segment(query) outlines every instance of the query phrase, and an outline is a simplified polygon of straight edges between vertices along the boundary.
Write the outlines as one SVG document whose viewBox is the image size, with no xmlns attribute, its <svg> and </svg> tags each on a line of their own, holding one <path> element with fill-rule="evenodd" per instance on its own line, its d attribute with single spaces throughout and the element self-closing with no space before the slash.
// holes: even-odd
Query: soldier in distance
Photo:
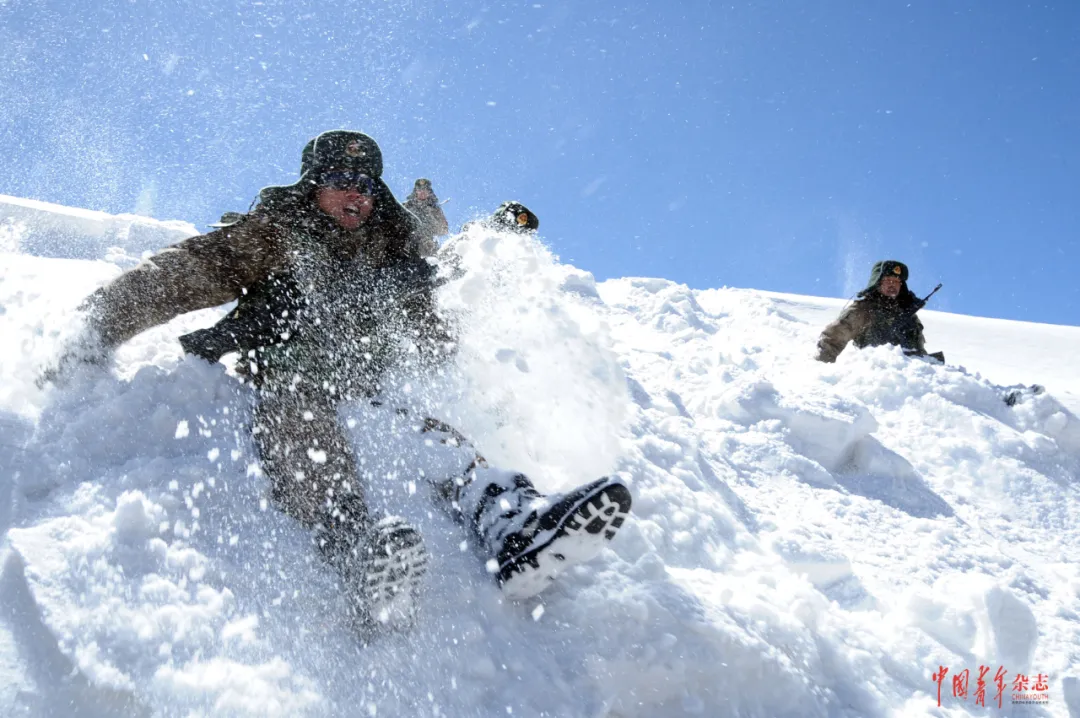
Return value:
<svg viewBox="0 0 1080 718">
<path fill-rule="evenodd" d="M 842 312 L 838 318 L 823 330 L 817 344 L 817 361 L 833 363 L 850 342 L 859 348 L 890 344 L 900 346 L 908 356 L 929 356 L 944 362 L 943 353 L 927 354 L 922 323 L 915 314 L 925 305 L 926 300 L 917 298 L 907 287 L 909 272 L 906 265 L 893 259 L 874 263 L 868 284 Z"/>
<path fill-rule="evenodd" d="M 423 256 L 433 256 L 438 249 L 437 237 L 448 234 L 449 226 L 441 205 L 432 188 L 431 180 L 425 178 L 421 178 L 416 180 L 412 191 L 406 199 L 404 206 L 419 219 L 420 251 Z"/>
</svg>

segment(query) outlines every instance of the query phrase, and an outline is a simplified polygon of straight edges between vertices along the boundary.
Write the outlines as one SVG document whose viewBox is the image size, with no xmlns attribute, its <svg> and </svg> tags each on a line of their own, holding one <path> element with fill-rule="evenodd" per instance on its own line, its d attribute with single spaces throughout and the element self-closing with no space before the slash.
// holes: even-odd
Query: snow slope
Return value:
<svg viewBox="0 0 1080 718">
<path fill-rule="evenodd" d="M 696 291 L 664 280 L 629 278 L 597 283 L 589 274 L 559 263 L 539 244 L 474 228 L 454 245 L 466 274 L 445 287 L 441 300 L 461 321 L 463 342 L 456 368 L 438 380 L 402 382 L 391 398 L 436 413 L 471 436 L 489 460 L 526 470 L 545 490 L 556 490 L 606 472 L 622 471 L 636 492 L 634 517 L 608 551 L 536 599 L 520 604 L 502 601 L 462 529 L 442 513 L 405 466 L 377 484 L 384 503 L 421 523 L 435 560 L 417 628 L 362 644 L 340 618 L 340 590 L 299 526 L 270 508 L 248 433 L 249 398 L 224 369 L 182 356 L 176 335 L 212 322 L 223 310 L 194 313 L 141 335 L 120 351 L 110 372 L 86 371 L 64 390 L 39 391 L 33 378 L 71 330 L 78 300 L 149 251 L 196 231 L 188 225 L 123 218 L 6 198 L 0 200 L 0 638 L 0 714 L 18 716 L 357 715 L 505 716 L 837 716 L 1080 715 L 1080 384 L 1069 367 L 1080 346 L 1080 329 L 923 312 L 929 343 L 949 356 L 949 367 L 903 358 L 895 349 L 847 350 L 834 366 L 810 359 L 815 336 L 844 302 L 736 289 Z M 995 706 L 994 671 L 1049 676 L 1049 703 L 984 709 L 951 694 L 951 675 L 991 665 L 986 703 Z M 369 407 L 345 406 L 362 460 L 386 459 L 390 438 L 369 424 Z M 1049 390 L 1009 408 L 1001 401 L 1002 385 L 1039 382 Z M 932 673 L 949 666 L 940 709 Z"/>
</svg>

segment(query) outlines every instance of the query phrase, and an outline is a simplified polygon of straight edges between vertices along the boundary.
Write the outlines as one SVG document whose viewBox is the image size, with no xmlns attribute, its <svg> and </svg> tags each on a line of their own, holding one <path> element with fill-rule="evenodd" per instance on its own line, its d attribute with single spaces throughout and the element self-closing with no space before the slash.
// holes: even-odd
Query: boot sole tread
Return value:
<svg viewBox="0 0 1080 718">
<path fill-rule="evenodd" d="M 612 482 L 584 495 L 558 521 L 550 538 L 545 542 L 505 562 L 499 571 L 499 581 L 505 594 L 516 599 L 526 598 L 542 591 L 557 575 L 573 565 L 587 561 L 596 556 L 624 523 L 630 512 L 632 498 L 628 488 L 620 482 Z M 604 478 L 594 483 L 603 483 Z"/>
</svg>

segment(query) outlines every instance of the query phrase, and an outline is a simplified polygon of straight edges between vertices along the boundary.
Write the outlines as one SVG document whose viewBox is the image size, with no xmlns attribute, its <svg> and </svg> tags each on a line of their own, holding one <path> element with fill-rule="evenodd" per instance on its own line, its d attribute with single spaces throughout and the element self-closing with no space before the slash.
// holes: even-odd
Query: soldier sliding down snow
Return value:
<svg viewBox="0 0 1080 718">
<path fill-rule="evenodd" d="M 908 356 L 931 356 L 943 362 L 945 357 L 938 353 L 927 355 L 922 324 L 915 313 L 926 304 L 926 299 L 919 299 L 907 288 L 908 268 L 902 263 L 891 259 L 874 263 L 868 284 L 857 296 L 856 300 L 846 307 L 838 318 L 824 329 L 819 338 L 817 360 L 832 364 L 850 341 L 860 348 L 890 344 L 899 345 Z"/>
<path fill-rule="evenodd" d="M 336 412 L 341 401 L 367 398 L 371 412 L 394 412 L 375 400 L 386 371 L 409 364 L 429 369 L 447 358 L 454 344 L 433 303 L 435 267 L 422 257 L 424 233 L 415 217 L 398 203 L 382 180 L 382 154 L 374 140 L 356 131 L 329 131 L 310 141 L 303 151 L 300 179 L 293 185 L 262 189 L 257 206 L 239 221 L 169 247 L 104 286 L 86 299 L 87 331 L 43 377 L 61 380 L 81 362 L 104 363 L 112 350 L 135 335 L 183 313 L 237 300 L 237 306 L 214 327 L 180 337 L 185 351 L 215 362 L 229 352 L 240 352 L 240 365 L 257 396 L 252 433 L 277 506 L 314 530 L 322 553 L 351 589 L 357 617 L 365 624 L 387 619 L 387 610 L 398 597 L 414 595 L 428 562 L 419 534 L 399 517 L 370 517 L 363 482 Z M 540 592 L 562 569 L 595 556 L 627 518 L 632 500 L 627 487 L 616 478 L 603 478 L 565 494 L 543 497 L 524 475 L 490 467 L 458 432 L 437 420 L 397 421 L 398 430 L 417 445 L 442 451 L 440 473 L 424 470 L 454 513 L 474 531 L 482 548 L 494 558 L 496 578 L 507 596 L 521 598 Z"/>
</svg>

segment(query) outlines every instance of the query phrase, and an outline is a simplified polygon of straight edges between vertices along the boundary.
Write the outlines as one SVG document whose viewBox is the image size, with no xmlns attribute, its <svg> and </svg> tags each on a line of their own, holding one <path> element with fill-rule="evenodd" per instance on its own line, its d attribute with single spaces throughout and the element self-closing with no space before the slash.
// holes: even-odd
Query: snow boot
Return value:
<svg viewBox="0 0 1080 718">
<path fill-rule="evenodd" d="M 1003 401 L 1007 406 L 1012 407 L 1021 402 L 1027 396 L 1036 396 L 1045 392 L 1045 387 L 1037 384 L 1034 384 L 1027 387 L 1021 386 L 1014 388 L 1010 388 L 1003 396 Z"/>
<path fill-rule="evenodd" d="M 623 524 L 630 512 L 631 496 L 629 489 L 618 478 L 606 477 L 566 493 L 549 496 L 542 495 L 525 476 L 487 469 L 471 472 L 472 480 L 464 486 L 459 506 L 471 520 L 481 543 L 495 557 L 488 565 L 506 596 L 517 600 L 539 594 L 565 569 L 595 557 Z"/>
<path fill-rule="evenodd" d="M 373 525 L 368 525 L 366 511 L 359 498 L 345 497 L 316 528 L 316 540 L 321 551 L 328 561 L 340 574 L 350 595 L 350 610 L 358 628 L 367 629 L 388 624 L 398 627 L 406 627 L 411 624 L 419 604 L 419 590 L 427 568 L 429 557 L 418 532 L 400 517 L 388 516 Z"/>
<path fill-rule="evenodd" d="M 390 624 L 401 627 L 411 625 L 419 606 L 419 594 L 423 578 L 427 571 L 429 556 L 419 533 L 401 518 L 396 516 L 389 516 L 375 524 L 373 537 L 359 589 L 367 610 L 367 617 L 372 624 Z"/>
</svg>

